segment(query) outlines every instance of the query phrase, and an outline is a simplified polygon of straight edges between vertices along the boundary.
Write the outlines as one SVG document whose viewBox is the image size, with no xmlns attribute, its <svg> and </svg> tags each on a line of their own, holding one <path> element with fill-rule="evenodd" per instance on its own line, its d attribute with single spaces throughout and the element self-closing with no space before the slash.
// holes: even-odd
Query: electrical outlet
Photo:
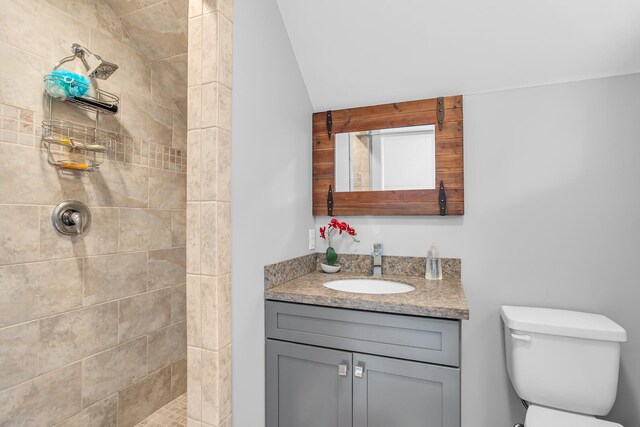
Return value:
<svg viewBox="0 0 640 427">
<path fill-rule="evenodd" d="M 308 238 L 309 238 L 309 242 L 308 247 L 309 245 L 309 250 L 315 250 L 316 246 L 315 239 L 315 229 L 309 229 Z"/>
</svg>

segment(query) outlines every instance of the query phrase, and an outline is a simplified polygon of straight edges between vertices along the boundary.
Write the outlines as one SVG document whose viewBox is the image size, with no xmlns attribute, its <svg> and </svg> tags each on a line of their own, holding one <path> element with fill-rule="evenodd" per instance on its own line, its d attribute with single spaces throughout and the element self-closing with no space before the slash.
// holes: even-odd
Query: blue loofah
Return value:
<svg viewBox="0 0 640 427">
<path fill-rule="evenodd" d="M 50 78 L 47 82 L 47 92 L 55 97 L 78 97 L 84 95 L 89 90 L 90 82 L 84 75 L 65 70 L 53 70 L 50 74 Z"/>
</svg>

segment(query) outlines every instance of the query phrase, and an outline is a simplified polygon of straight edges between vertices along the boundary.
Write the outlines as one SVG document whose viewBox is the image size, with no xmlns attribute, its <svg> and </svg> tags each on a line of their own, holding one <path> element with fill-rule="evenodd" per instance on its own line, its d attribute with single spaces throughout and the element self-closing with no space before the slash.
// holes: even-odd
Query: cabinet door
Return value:
<svg viewBox="0 0 640 427">
<path fill-rule="evenodd" d="M 266 349 L 266 405 L 267 427 L 352 427 L 352 353 L 271 340 L 267 340 Z"/>
<path fill-rule="evenodd" d="M 460 427 L 460 373 L 459 369 L 389 358 L 358 354 L 353 354 L 354 367 L 353 392 L 354 407 L 353 420 L 354 427 L 383 427 L 398 426 L 407 427 Z"/>
</svg>

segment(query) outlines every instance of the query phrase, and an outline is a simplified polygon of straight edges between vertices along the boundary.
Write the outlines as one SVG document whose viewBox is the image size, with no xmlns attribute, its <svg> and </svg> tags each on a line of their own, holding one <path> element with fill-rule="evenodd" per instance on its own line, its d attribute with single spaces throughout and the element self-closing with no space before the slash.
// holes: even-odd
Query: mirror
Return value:
<svg viewBox="0 0 640 427">
<path fill-rule="evenodd" d="M 335 134 L 335 192 L 408 190 L 431 190 L 436 188 L 435 135 L 435 125 L 402 127 Z"/>
<path fill-rule="evenodd" d="M 345 216 L 383 215 L 387 216 L 406 215 L 464 215 L 464 148 L 463 97 L 459 95 L 317 112 L 312 116 L 312 181 L 313 185 L 312 208 L 314 215 Z"/>
</svg>

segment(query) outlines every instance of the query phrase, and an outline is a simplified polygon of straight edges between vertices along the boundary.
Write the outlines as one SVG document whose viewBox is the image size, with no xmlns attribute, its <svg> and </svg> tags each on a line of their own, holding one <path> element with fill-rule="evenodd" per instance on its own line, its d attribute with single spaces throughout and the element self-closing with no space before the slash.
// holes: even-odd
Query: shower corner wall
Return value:
<svg viewBox="0 0 640 427">
<path fill-rule="evenodd" d="M 232 0 L 189 0 L 188 130 L 187 203 L 187 312 L 188 374 L 187 411 L 189 426 L 231 426 L 231 237 L 230 186 L 231 148 L 232 29 Z"/>
</svg>

